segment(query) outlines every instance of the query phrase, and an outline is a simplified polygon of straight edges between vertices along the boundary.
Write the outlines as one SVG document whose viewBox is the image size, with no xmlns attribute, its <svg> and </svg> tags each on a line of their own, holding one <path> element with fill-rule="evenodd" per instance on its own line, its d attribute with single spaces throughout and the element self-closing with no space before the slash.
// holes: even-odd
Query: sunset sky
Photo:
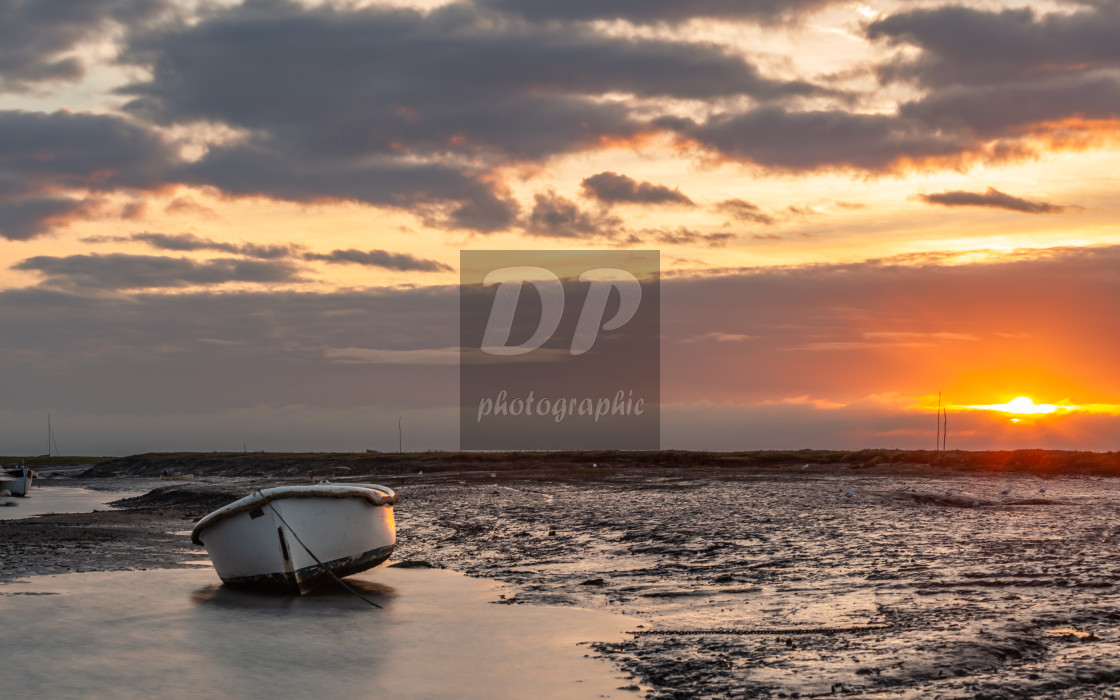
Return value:
<svg viewBox="0 0 1120 700">
<path fill-rule="evenodd" d="M 457 447 L 459 250 L 660 249 L 662 446 L 695 449 L 934 447 L 938 391 L 949 411 L 949 448 L 1120 449 L 1120 3 L 1109 0 L 1000 1 L 666 0 L 513 0 L 358 2 L 179 0 L 0 0 L 0 450 L 0 454 L 44 454 L 48 412 L 63 454 L 124 454 L 152 450 L 396 450 L 400 417 L 406 450 Z"/>
</svg>

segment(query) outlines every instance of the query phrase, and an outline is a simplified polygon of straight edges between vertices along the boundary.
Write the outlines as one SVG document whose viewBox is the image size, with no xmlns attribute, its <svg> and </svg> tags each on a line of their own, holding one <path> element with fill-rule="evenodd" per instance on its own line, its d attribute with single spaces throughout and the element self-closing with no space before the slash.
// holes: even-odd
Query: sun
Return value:
<svg viewBox="0 0 1120 700">
<path fill-rule="evenodd" d="M 965 406 L 966 409 L 977 410 L 996 411 L 1021 416 L 1051 414 L 1068 407 L 1051 404 L 1036 404 L 1030 397 L 1020 396 L 1002 404 L 974 405 Z M 1019 418 L 1013 418 L 1011 422 L 1019 422 Z"/>
<path fill-rule="evenodd" d="M 1015 398 L 1003 405 L 992 405 L 987 408 L 995 410 L 1001 410 L 1008 413 L 1027 415 L 1055 413 L 1058 409 L 1058 406 L 1051 404 L 1035 404 L 1031 398 L 1023 396 Z"/>
</svg>

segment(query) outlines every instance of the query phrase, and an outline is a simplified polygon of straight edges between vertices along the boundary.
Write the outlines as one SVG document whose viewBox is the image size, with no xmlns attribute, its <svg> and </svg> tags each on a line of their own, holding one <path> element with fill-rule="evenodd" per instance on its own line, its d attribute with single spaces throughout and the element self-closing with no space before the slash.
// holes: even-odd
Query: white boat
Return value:
<svg viewBox="0 0 1120 700">
<path fill-rule="evenodd" d="M 26 466 L 21 466 L 14 468 L 0 468 L 0 476 L 6 476 L 7 478 L 0 482 L 0 490 L 6 490 L 13 496 L 26 496 L 30 490 L 34 478 L 38 477 L 38 472 Z"/>
<path fill-rule="evenodd" d="M 192 542 L 205 547 L 220 578 L 228 585 L 301 594 L 328 580 L 358 573 L 379 565 L 391 556 L 396 540 L 393 506 L 400 498 L 388 487 L 369 484 L 332 484 L 270 488 L 256 491 L 207 515 L 198 522 L 192 533 Z"/>
</svg>

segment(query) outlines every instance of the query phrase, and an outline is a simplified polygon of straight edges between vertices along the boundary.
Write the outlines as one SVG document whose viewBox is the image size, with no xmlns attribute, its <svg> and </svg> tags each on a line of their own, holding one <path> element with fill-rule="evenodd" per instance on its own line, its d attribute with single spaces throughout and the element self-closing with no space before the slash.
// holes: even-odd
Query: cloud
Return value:
<svg viewBox="0 0 1120 700">
<path fill-rule="evenodd" d="M 265 245 L 248 243 L 236 244 L 214 241 L 188 233 L 172 234 L 141 232 L 125 237 L 116 237 L 115 240 L 124 240 L 144 242 L 155 248 L 163 250 L 184 251 L 212 250 L 262 259 L 276 259 L 289 257 L 297 246 L 287 245 Z"/>
<path fill-rule="evenodd" d="M 216 216 L 216 212 L 208 207 L 202 205 L 187 197 L 176 197 L 164 208 L 164 212 L 168 214 L 195 216 L 206 218 L 212 218 Z"/>
<path fill-rule="evenodd" d="M 567 20 L 572 21 L 623 20 L 638 24 L 679 23 L 696 18 L 716 19 L 770 23 L 798 18 L 835 2 L 835 0 L 614 0 L 610 1 L 598 0 L 480 0 L 480 4 L 534 20 Z"/>
<path fill-rule="evenodd" d="M 15 240 L 24 240 L 41 235 L 69 219 L 93 212 L 96 195 L 112 191 L 151 190 L 166 185 L 168 172 L 176 157 L 172 149 L 153 130 L 116 116 L 60 112 L 48 113 L 0 111 L 0 236 Z"/>
<path fill-rule="evenodd" d="M 984 404 L 1028 394 L 1038 402 L 1113 403 L 1120 386 L 1120 371 L 1113 361 L 1120 334 L 1112 320 L 1120 314 L 1120 246 L 1032 252 L 985 264 L 940 264 L 935 257 L 779 268 L 730 270 L 718 275 L 662 279 L 662 355 L 666 445 L 688 436 L 692 448 L 754 448 L 895 445 L 901 430 L 928 430 L 926 412 L 906 410 L 907 403 L 864 400 L 891 391 L 918 398 L 944 387 L 952 404 Z M 89 294 L 89 287 L 67 291 L 42 287 L 0 291 L 1 410 L 84 412 L 101 416 L 107 433 L 128 444 L 136 416 L 203 415 L 258 406 L 301 406 L 305 416 L 344 409 L 378 415 L 408 406 L 433 410 L 456 406 L 457 372 L 447 349 L 458 346 L 458 287 L 450 286 L 329 293 L 251 292 L 187 289 L 174 293 Z M 841 352 L 788 352 L 788 348 L 811 343 L 864 343 Z M 842 429 L 813 406 L 844 403 Z M 1001 437 L 980 432 L 974 445 L 996 444 Z M 951 419 L 955 435 L 964 440 L 965 417 Z M 184 448 L 197 448 L 214 434 L 203 432 Z M 1079 387 L 1077 395 L 1051 393 L 1057 388 Z M 696 423 L 679 412 L 696 409 Z"/>
<path fill-rule="evenodd" d="M 842 169 L 870 171 L 887 171 L 897 166 L 900 162 L 955 157 L 976 147 L 976 140 L 966 134 L 932 131 L 919 120 L 890 114 L 865 114 L 836 110 L 791 111 L 779 106 L 764 106 L 741 113 L 718 114 L 702 122 L 686 118 L 660 118 L 657 123 L 678 133 L 685 140 L 730 159 L 751 162 L 776 170 L 803 171 Z"/>
<path fill-rule="evenodd" d="M 327 359 L 342 363 L 356 364 L 397 365 L 448 365 L 459 366 L 461 349 L 457 346 L 445 348 L 406 350 L 393 350 L 373 348 L 325 348 L 324 355 Z"/>
<path fill-rule="evenodd" d="M 613 238 L 618 234 L 621 220 L 616 217 L 584 211 L 573 201 L 559 195 L 552 190 L 534 195 L 535 204 L 524 225 L 526 231 L 533 236 L 560 238 Z"/>
<path fill-rule="evenodd" d="M 704 341 L 727 342 L 743 342 L 751 339 L 751 336 L 744 334 L 727 333 L 714 331 L 691 338 L 682 339 L 681 342 L 699 342 Z"/>
<path fill-rule="evenodd" d="M 739 56 L 711 43 L 617 37 L 587 29 L 512 21 L 456 3 L 427 12 L 383 6 L 349 8 L 327 5 L 312 8 L 279 0 L 212 11 L 198 23 L 134 35 L 125 57 L 156 69 L 151 80 L 131 85 L 125 92 L 136 97 L 131 109 L 163 121 L 210 119 L 240 127 L 280 133 L 338 154 L 357 148 L 367 153 L 392 151 L 391 142 L 405 143 L 413 152 L 470 152 L 480 146 L 533 157 L 565 151 L 576 141 L 612 132 L 621 136 L 634 128 L 625 111 L 595 98 L 619 91 L 643 97 L 698 99 L 740 96 L 761 98 L 828 93 L 811 83 L 769 80 Z M 304 61 L 306 51 L 317 56 L 313 65 Z M 294 42 L 305 50 L 291 51 Z"/>
<path fill-rule="evenodd" d="M 956 5 L 900 12 L 867 25 L 867 37 L 904 50 L 876 68 L 881 83 L 905 82 L 923 88 L 924 96 L 901 105 L 897 116 L 906 121 L 924 124 L 933 133 L 943 133 L 960 142 L 962 152 L 991 161 L 1031 157 L 1043 148 L 1068 148 L 1113 138 L 1120 109 L 1120 83 L 1115 70 L 1120 67 L 1120 48 L 1112 39 L 1120 30 L 1120 12 L 1114 3 L 1083 3 L 1078 11 L 1041 14 L 1030 8 L 988 11 Z"/>
<path fill-rule="evenodd" d="M 90 212 L 95 208 L 96 200 L 64 197 L 49 197 L 31 196 L 7 201 L 0 195 L 0 236 L 12 240 L 28 240 L 42 235 L 54 228 L 65 224 Z"/>
<path fill-rule="evenodd" d="M 892 112 L 855 112 L 836 107 L 802 110 L 765 102 L 738 109 L 713 110 L 707 118 L 664 116 L 653 120 L 656 125 L 676 133 L 682 145 L 697 147 L 722 159 L 751 163 L 780 172 L 846 171 L 884 173 L 918 169 L 960 169 L 979 162 L 995 163 L 1033 158 L 1046 149 L 1078 148 L 1116 140 L 1120 111 L 1120 50 L 1112 39 L 1120 29 L 1120 9 L 1101 2 L 1072 13 L 1038 14 L 1030 9 L 990 12 L 954 5 L 895 13 L 867 25 L 867 36 L 900 49 L 897 55 L 875 67 L 881 83 L 909 82 L 921 89 L 922 96 L 902 103 Z"/>
<path fill-rule="evenodd" d="M 86 67 L 82 59 L 71 52 L 85 42 L 98 39 L 112 24 L 127 25 L 142 22 L 155 16 L 169 5 L 163 0 L 86 0 L 43 3 L 24 0 L 0 0 L 0 92 L 28 92 L 44 83 L 73 82 L 83 77 Z"/>
<path fill-rule="evenodd" d="M 284 143 L 254 144 L 211 150 L 204 158 L 178 168 L 177 179 L 188 184 L 217 187 L 230 194 L 244 196 L 258 195 L 299 202 L 332 201 L 350 201 L 411 210 L 434 225 L 485 231 L 503 230 L 513 222 L 517 211 L 517 203 L 490 185 L 454 166 L 405 160 L 373 160 L 362 158 L 328 158 L 295 152 Z"/>
<path fill-rule="evenodd" d="M 342 200 L 409 209 L 431 225 L 487 232 L 509 229 L 519 209 L 492 171 L 502 166 L 642 140 L 661 130 L 627 95 L 648 101 L 663 98 L 700 101 L 747 98 L 767 101 L 832 93 L 808 82 L 768 79 L 738 54 L 708 42 L 613 36 L 590 27 L 564 27 L 509 18 L 461 2 L 426 11 L 377 5 L 363 8 L 324 4 L 313 7 L 275 0 L 206 10 L 195 24 L 182 23 L 132 33 L 122 60 L 151 69 L 151 77 L 121 89 L 131 100 L 125 108 L 133 115 L 165 126 L 217 122 L 247 135 L 237 143 L 213 144 L 201 158 L 176 170 L 176 182 L 217 187 L 232 195 L 260 195 L 295 201 Z M 655 185 L 634 194 L 644 198 L 662 196 Z"/>
<path fill-rule="evenodd" d="M 1029 200 L 1009 195 L 989 186 L 985 193 L 977 193 L 962 191 L 951 191 L 939 193 L 918 195 L 922 200 L 928 203 L 946 206 L 975 206 L 997 208 L 1031 214 L 1044 214 L 1059 213 L 1064 211 L 1069 207 Z"/>
<path fill-rule="evenodd" d="M 897 46 L 906 45 L 922 49 L 911 58 L 896 59 L 878 68 L 879 76 L 885 83 L 898 80 L 914 81 L 929 86 L 969 84 L 992 84 L 1015 80 L 1031 80 L 1076 75 L 1100 68 L 1120 66 L 1120 47 L 1113 39 L 1120 31 L 1120 13 L 1114 3 L 1102 3 L 1095 7 L 1071 13 L 1052 13 L 1040 15 L 1030 8 L 1008 9 L 993 12 L 955 5 L 897 13 L 869 24 L 866 31 L 869 38 Z"/>
<path fill-rule="evenodd" d="M 657 242 L 668 245 L 701 245 L 713 248 L 723 247 L 737 238 L 735 234 L 723 232 L 709 233 L 703 233 L 684 227 L 680 227 L 675 230 L 645 230 L 640 233 L 644 235 L 652 235 Z"/>
<path fill-rule="evenodd" d="M 737 220 L 741 221 L 771 225 L 776 222 L 773 217 L 763 213 L 757 205 L 738 198 L 734 198 L 717 203 L 713 208 L 716 212 L 728 215 Z"/>
<path fill-rule="evenodd" d="M 1120 313 L 1120 282 L 1111 270 L 1120 263 L 1120 246 L 1024 252 L 987 262 L 967 264 L 937 257 L 735 270 L 704 276 L 676 276 L 662 281 L 663 395 L 670 401 L 750 402 L 806 394 L 843 402 L 853 399 L 853 392 L 878 393 L 893 391 L 928 394 L 931 380 L 953 393 L 1028 395 L 1040 400 L 1064 398 L 1047 393 L 1081 386 L 1085 395 L 1069 397 L 1076 403 L 1108 403 L 1120 388 L 1120 373 L 1109 359 L 1120 339 L 1109 320 Z M 749 344 L 684 342 L 713 333 L 751 336 Z"/>
<path fill-rule="evenodd" d="M 247 243 L 236 244 L 203 238 L 190 233 L 170 234 L 144 232 L 123 236 L 95 236 L 83 238 L 82 242 L 93 243 L 124 242 L 143 242 L 157 249 L 185 252 L 210 250 L 267 260 L 280 260 L 299 255 L 301 260 L 345 264 L 356 264 L 403 271 L 454 271 L 452 267 L 435 260 L 420 258 L 407 253 L 392 253 L 382 250 L 361 251 L 353 249 L 345 250 L 337 249 L 328 254 L 306 252 L 298 255 L 304 246 L 293 244 L 277 244 L 267 245 Z"/>
<path fill-rule="evenodd" d="M 312 253 L 304 254 L 303 259 L 311 261 L 322 261 L 339 264 L 354 264 L 366 266 L 374 266 L 401 271 L 434 272 L 449 272 L 455 270 L 451 266 L 435 260 L 422 258 L 406 253 L 392 253 L 382 250 L 361 251 L 354 249 L 343 250 L 337 249 L 328 254 Z"/>
<path fill-rule="evenodd" d="M 377 406 L 391 411 L 394 443 L 398 411 L 455 405 L 459 375 L 446 350 L 458 346 L 458 286 L 326 293 L 229 291 L 188 289 L 173 293 L 90 294 L 88 289 L 62 290 L 42 287 L 0 291 L 0 352 L 6 360 L 0 366 L 0 410 L 90 414 L 113 426 L 106 435 L 125 445 L 135 444 L 134 419 L 139 416 L 194 415 L 199 419 L 241 408 L 298 406 L 308 418 L 328 412 L 361 408 L 367 428 Z M 185 442 L 187 450 L 203 445 L 222 429 L 213 425 Z M 410 424 L 405 412 L 406 444 Z"/>
<path fill-rule="evenodd" d="M 710 43 L 621 38 L 593 31 L 509 21 L 458 3 L 427 12 L 381 6 L 346 9 L 325 4 L 311 9 L 295 3 L 278 1 L 214 11 L 197 24 L 134 36 L 126 56 L 137 64 L 154 66 L 153 79 L 129 86 L 125 92 L 135 97 L 128 109 L 162 123 L 208 120 L 283 138 L 304 156 L 398 155 L 403 148 L 415 156 L 439 156 L 452 153 L 528 160 L 593 147 L 602 139 L 629 139 L 647 128 L 621 100 L 601 98 L 612 93 L 703 100 L 747 95 L 767 99 L 828 92 L 808 83 L 769 80 L 744 59 Z M 317 57 L 311 65 L 304 59 L 309 52 Z"/>
<path fill-rule="evenodd" d="M 219 285 L 232 282 L 265 283 L 295 282 L 299 280 L 297 267 L 287 262 L 234 259 L 216 259 L 204 261 L 194 261 L 187 258 L 117 254 L 101 255 L 91 254 L 62 257 L 36 256 L 12 265 L 11 269 L 41 273 L 47 285 L 64 289 L 79 289 L 89 291 L 114 291 L 148 289 L 170 289 L 183 287 Z"/>
<path fill-rule="evenodd" d="M 671 204 L 689 206 L 695 206 L 692 200 L 675 189 L 646 182 L 639 182 L 627 176 L 612 172 L 603 172 L 584 179 L 580 185 L 587 195 L 605 203 Z"/>
<path fill-rule="evenodd" d="M 955 87 L 933 92 L 922 99 L 900 105 L 900 116 L 924 124 L 930 128 L 960 135 L 962 145 L 971 139 L 974 144 L 1004 139 L 1003 148 L 1015 146 L 1016 139 L 1054 132 L 1067 139 L 1080 130 L 1093 130 L 1092 120 L 1100 120 L 1108 130 L 1116 128 L 1113 123 L 1120 114 L 1120 82 L 1112 75 L 1072 75 L 1065 78 L 993 85 Z"/>
</svg>

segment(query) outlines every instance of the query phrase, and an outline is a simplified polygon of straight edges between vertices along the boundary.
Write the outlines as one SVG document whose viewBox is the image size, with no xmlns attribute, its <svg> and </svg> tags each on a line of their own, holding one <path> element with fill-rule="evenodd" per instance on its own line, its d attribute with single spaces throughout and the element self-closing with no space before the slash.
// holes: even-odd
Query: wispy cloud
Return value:
<svg viewBox="0 0 1120 700">
<path fill-rule="evenodd" d="M 773 216 L 763 213 L 759 206 L 745 200 L 734 198 L 717 203 L 712 209 L 718 213 L 727 215 L 739 221 L 769 225 L 774 224 L 775 220 Z"/>
<path fill-rule="evenodd" d="M 420 258 L 409 253 L 391 253 L 384 250 L 373 250 L 363 251 L 355 249 L 337 249 L 328 254 L 314 253 L 305 253 L 302 258 L 309 261 L 321 261 L 336 264 L 353 264 L 365 266 L 372 266 L 401 271 L 430 272 L 449 272 L 455 270 L 450 265 L 431 259 Z"/>
<path fill-rule="evenodd" d="M 289 262 L 221 258 L 203 261 L 171 257 L 118 254 L 100 255 L 93 254 L 61 257 L 45 256 L 32 257 L 11 266 L 15 270 L 37 272 L 43 276 L 46 285 L 68 289 L 78 289 L 92 291 L 112 291 L 173 288 L 220 285 L 234 282 L 257 283 L 287 283 L 299 281 L 298 268 Z"/>
<path fill-rule="evenodd" d="M 1080 209 L 1080 207 L 1072 207 L 1025 199 L 1004 193 L 990 186 L 985 192 L 981 193 L 962 191 L 950 191 L 939 193 L 919 195 L 920 199 L 928 203 L 952 207 L 966 206 L 987 207 L 996 208 L 1031 214 L 1047 214 L 1060 213 L 1069 209 Z"/>
</svg>

